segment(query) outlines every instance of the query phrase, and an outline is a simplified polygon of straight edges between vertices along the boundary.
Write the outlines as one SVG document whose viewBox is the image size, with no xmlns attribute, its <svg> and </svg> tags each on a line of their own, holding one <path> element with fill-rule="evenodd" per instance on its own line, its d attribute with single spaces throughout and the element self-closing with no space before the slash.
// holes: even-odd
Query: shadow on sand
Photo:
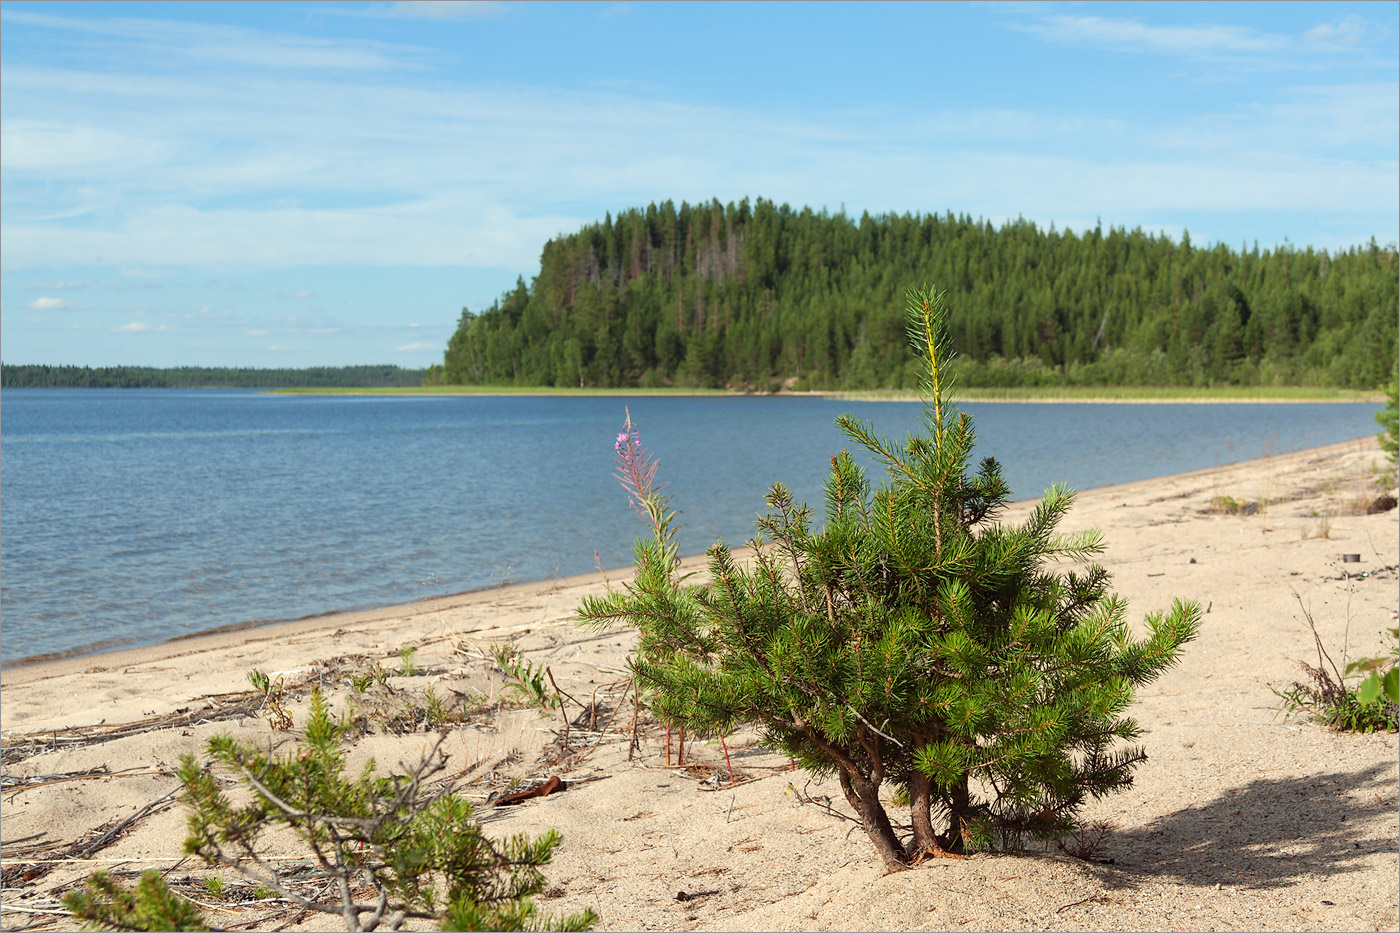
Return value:
<svg viewBox="0 0 1400 933">
<path fill-rule="evenodd" d="M 1147 825 L 1109 836 L 1104 854 L 1114 858 L 1116 864 L 1102 873 L 1102 882 L 1111 887 L 1132 887 L 1135 878 L 1152 878 L 1196 886 L 1284 887 L 1304 876 L 1341 876 L 1362 868 L 1361 860 L 1368 855 L 1397 853 L 1397 840 L 1388 824 L 1396 815 L 1397 765 L 1375 765 L 1356 772 L 1334 772 L 1275 779 L 1257 779 L 1242 787 L 1225 789 L 1215 800 L 1162 816 Z"/>
</svg>

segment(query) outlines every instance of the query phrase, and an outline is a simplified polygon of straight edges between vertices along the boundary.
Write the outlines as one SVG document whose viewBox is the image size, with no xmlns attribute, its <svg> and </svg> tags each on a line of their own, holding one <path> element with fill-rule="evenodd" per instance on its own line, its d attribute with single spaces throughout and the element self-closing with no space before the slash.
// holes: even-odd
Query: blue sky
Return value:
<svg viewBox="0 0 1400 933">
<path fill-rule="evenodd" d="M 620 210 L 653 201 L 761 198 L 851 213 L 956 212 L 1001 222 L 1018 216 L 1079 231 L 1101 222 L 1209 242 L 1338 248 L 1400 239 L 1400 85 L 1396 3 L 705 4 L 701 3 L 13 3 L 0 3 L 0 350 L 6 363 L 286 366 L 438 362 L 462 307 L 483 308 L 521 277 L 532 279 L 545 241 Z"/>
</svg>

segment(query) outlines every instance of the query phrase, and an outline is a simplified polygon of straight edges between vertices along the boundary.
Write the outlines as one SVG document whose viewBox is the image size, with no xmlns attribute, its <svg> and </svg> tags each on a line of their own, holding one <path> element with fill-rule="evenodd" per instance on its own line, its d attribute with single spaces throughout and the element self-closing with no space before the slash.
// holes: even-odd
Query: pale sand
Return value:
<svg viewBox="0 0 1400 933">
<path fill-rule="evenodd" d="M 1397 513 L 1352 515 L 1353 503 L 1376 497 L 1370 469 L 1383 461 L 1373 439 L 1083 493 L 1062 530 L 1100 528 L 1107 538 L 1106 563 L 1135 620 L 1181 595 L 1211 608 L 1181 664 L 1142 691 L 1134 708 L 1150 757 L 1130 790 L 1095 803 L 1084 816 L 1115 825 L 1101 855 L 1113 864 L 1091 864 L 1056 852 L 937 861 L 887 876 L 864 834 L 795 795 L 830 796 L 839 812 L 849 812 L 834 784 L 812 783 L 743 734 L 731 738 L 735 766 L 748 778 L 732 789 L 709 778 L 724 763 L 717 744 L 693 748 L 695 769 L 665 768 L 657 729 L 648 723 L 640 754 L 629 762 L 626 742 L 610 735 L 568 773 L 569 790 L 516 807 L 480 810 L 491 835 L 559 829 L 565 839 L 550 868 L 546 910 L 596 909 L 602 929 L 1173 929 L 1396 930 L 1397 921 L 1397 737 L 1338 734 L 1300 719 L 1283 721 L 1270 686 L 1287 687 L 1317 655 L 1291 590 L 1299 592 L 1337 658 L 1349 611 L 1351 656 L 1381 652 L 1380 631 L 1397 620 Z M 397 671 L 400 645 L 417 645 L 417 676 L 392 678 L 396 688 L 501 692 L 481 649 L 511 641 L 532 661 L 549 665 L 561 688 L 586 702 L 595 686 L 620 678 L 633 634 L 582 632 L 571 621 L 581 595 L 603 589 L 602 575 L 591 575 L 213 636 L 142 649 L 14 669 L 3 673 L 4 788 L 0 795 L 6 877 L 30 867 L 51 868 L 45 876 L 4 889 L 4 928 L 66 928 L 54 909 L 54 897 L 94 868 L 176 867 L 184 832 L 184 813 L 176 803 L 145 816 L 87 862 L 42 863 L 173 790 L 177 758 L 220 731 L 266 742 L 270 726 L 255 718 L 199 722 L 248 688 L 243 671 L 255 667 L 293 683 L 297 723 L 305 716 L 306 685 L 319 677 L 342 710 L 350 677 L 376 660 Z M 469 791 L 483 796 L 514 774 L 531 781 L 559 771 L 537 762 L 561 721 L 521 708 L 455 729 L 447 739 L 454 769 L 479 761 Z M 351 765 L 372 754 L 383 765 L 416 759 L 433 737 L 421 733 L 361 739 Z M 215 923 L 262 930 L 295 916 L 284 906 L 209 909 Z M 165 716 L 162 727 L 103 742 L 62 742 L 64 729 L 89 726 L 91 736 L 118 724 Z M 1218 495 L 1269 503 L 1263 515 L 1203 514 Z M 185 862 L 168 879 L 207 904 L 196 866 Z M 103 765 L 114 774 L 24 785 L 26 777 L 76 774 Z M 334 918 L 309 916 L 288 929 L 333 929 Z M 53 750 L 21 746 L 22 737 L 53 736 Z M 1342 577 L 1344 552 L 1362 556 L 1345 568 L 1367 577 Z M 190 725 L 168 720 L 182 709 Z"/>
</svg>

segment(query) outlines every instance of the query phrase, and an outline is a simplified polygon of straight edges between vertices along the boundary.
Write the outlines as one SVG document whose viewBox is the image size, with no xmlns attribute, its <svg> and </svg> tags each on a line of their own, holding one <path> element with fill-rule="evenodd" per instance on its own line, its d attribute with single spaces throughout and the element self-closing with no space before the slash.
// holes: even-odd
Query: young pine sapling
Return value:
<svg viewBox="0 0 1400 933">
<path fill-rule="evenodd" d="M 1198 629 L 1200 607 L 1177 600 L 1169 613 L 1148 614 L 1146 638 L 1133 638 L 1125 621 L 1126 603 L 1108 591 L 1109 574 L 1096 563 L 1062 574 L 1049 565 L 1056 560 L 1087 562 L 1103 551 L 1098 532 L 1062 536 L 1054 531 L 1074 500 L 1061 485 L 1050 489 L 1023 525 L 999 522 L 1010 493 L 994 458 L 969 470 L 974 434 L 970 417 L 954 409 L 943 296 L 926 288 L 909 294 L 910 338 L 925 370 L 924 432 L 895 443 L 850 416 L 837 419 L 842 431 L 886 469 L 889 481 L 876 491 L 847 450 L 831 459 L 824 528 L 813 529 L 810 512 L 779 483 L 771 489 L 746 568 L 721 541 L 709 549 L 709 586 L 689 586 L 675 575 L 675 556 L 653 520 L 653 536 L 636 542 L 636 577 L 617 591 L 584 600 L 578 615 L 587 624 L 634 624 L 641 634 L 634 667 L 659 717 L 706 736 L 750 725 L 816 775 L 834 775 L 888 870 L 897 870 L 924 858 L 1066 838 L 1087 800 L 1127 788 L 1145 752 L 1132 744 L 1139 726 L 1125 714 L 1136 690 L 1171 666 Z M 879 796 L 884 783 L 908 794 L 912 839 L 902 844 Z"/>
</svg>

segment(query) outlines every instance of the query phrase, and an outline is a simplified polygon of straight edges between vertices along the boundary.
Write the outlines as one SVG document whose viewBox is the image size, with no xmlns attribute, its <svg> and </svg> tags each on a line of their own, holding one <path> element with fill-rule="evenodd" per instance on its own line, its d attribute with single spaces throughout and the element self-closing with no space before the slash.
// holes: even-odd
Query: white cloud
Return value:
<svg viewBox="0 0 1400 933">
<path fill-rule="evenodd" d="M 30 308 L 36 310 L 60 310 L 69 307 L 69 302 L 64 299 L 46 296 L 42 296 L 29 303 Z"/>
<path fill-rule="evenodd" d="M 6 120 L 3 125 L 6 171 L 33 171 L 48 174 L 89 173 L 102 170 L 130 171 L 159 164 L 174 154 L 169 141 L 147 138 L 131 132 L 88 125 L 22 120 Z"/>
<path fill-rule="evenodd" d="M 1336 22 L 1320 24 L 1304 32 L 1304 38 L 1311 42 L 1352 46 L 1357 45 L 1366 35 L 1366 24 L 1360 17 L 1350 15 Z"/>
<path fill-rule="evenodd" d="M 114 329 L 118 331 L 137 333 L 152 330 L 152 326 L 146 322 L 134 321 Z"/>
<path fill-rule="evenodd" d="M 420 341 L 398 346 L 395 349 L 400 352 L 411 352 L 440 349 L 439 345 L 433 343 Z"/>
<path fill-rule="evenodd" d="M 491 0 L 398 0 L 388 6 L 371 8 L 372 14 L 400 18 L 439 20 L 484 20 L 500 18 L 510 10 L 508 4 Z"/>
<path fill-rule="evenodd" d="M 465 194 L 444 193 L 430 201 L 377 209 L 199 209 L 183 205 L 137 206 L 107 229 L 69 228 L 47 224 L 0 221 L 6 243 L 6 261 L 12 268 L 57 263 L 79 263 L 96 254 L 112 262 L 162 262 L 177 266 L 214 266 L 232 263 L 258 267 L 286 267 L 304 265 L 463 265 L 525 269 L 536 263 L 543 241 L 595 219 L 589 216 L 516 217 L 498 205 L 483 206 Z"/>
<path fill-rule="evenodd" d="M 270 351 L 284 351 L 287 349 L 285 346 L 278 344 L 272 344 L 274 345 L 269 345 L 267 349 Z"/>
</svg>

